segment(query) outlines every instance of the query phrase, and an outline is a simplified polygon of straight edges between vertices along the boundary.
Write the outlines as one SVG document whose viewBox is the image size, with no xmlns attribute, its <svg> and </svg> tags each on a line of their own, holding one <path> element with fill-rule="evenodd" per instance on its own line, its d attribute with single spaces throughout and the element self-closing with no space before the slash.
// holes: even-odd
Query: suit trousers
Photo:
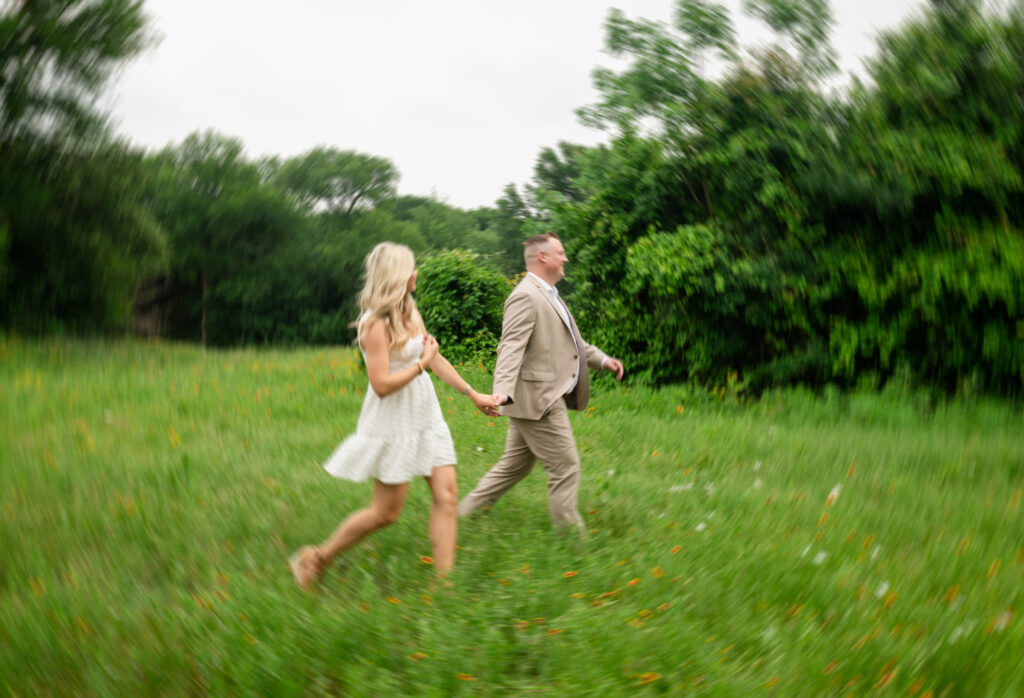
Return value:
<svg viewBox="0 0 1024 698">
<path fill-rule="evenodd" d="M 547 474 L 549 515 L 553 525 L 578 527 L 582 529 L 583 521 L 577 506 L 580 472 L 580 461 L 565 401 L 560 398 L 540 420 L 510 418 L 504 453 L 498 463 L 486 473 L 474 489 L 458 504 L 458 514 L 463 515 L 493 505 L 499 498 L 527 475 L 539 459 Z"/>
</svg>

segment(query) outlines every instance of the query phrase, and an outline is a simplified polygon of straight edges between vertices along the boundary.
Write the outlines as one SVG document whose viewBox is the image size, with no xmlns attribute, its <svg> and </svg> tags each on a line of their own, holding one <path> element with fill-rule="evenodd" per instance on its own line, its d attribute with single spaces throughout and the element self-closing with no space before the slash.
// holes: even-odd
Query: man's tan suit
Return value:
<svg viewBox="0 0 1024 698">
<path fill-rule="evenodd" d="M 577 505 L 580 464 L 567 409 L 584 410 L 589 398 L 588 366 L 599 370 L 607 356 L 601 351 L 583 341 L 570 312 L 537 276 L 527 273 L 505 302 L 502 337 L 498 347 L 492 393 L 509 395 L 509 400 L 502 408 L 502 413 L 510 418 L 505 450 L 501 459 L 459 504 L 459 514 L 465 514 L 490 505 L 530 472 L 536 461 L 540 460 L 548 475 L 549 512 L 553 524 L 583 525 Z"/>
</svg>

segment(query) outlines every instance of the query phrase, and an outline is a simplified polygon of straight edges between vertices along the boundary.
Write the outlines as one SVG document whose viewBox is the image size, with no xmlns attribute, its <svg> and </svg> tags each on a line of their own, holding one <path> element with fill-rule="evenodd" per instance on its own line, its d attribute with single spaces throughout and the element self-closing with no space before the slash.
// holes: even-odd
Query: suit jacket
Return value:
<svg viewBox="0 0 1024 698">
<path fill-rule="evenodd" d="M 553 404 L 564 396 L 570 409 L 582 410 L 586 407 L 589 397 L 588 365 L 599 370 L 606 356 L 601 350 L 584 342 L 570 312 L 567 326 L 558 309 L 558 303 L 534 276 L 527 274 L 514 289 L 505 302 L 502 335 L 498 348 L 492 393 L 507 394 L 511 400 L 501 408 L 505 416 L 534 420 L 540 419 Z M 571 394 L 566 394 L 578 374 L 576 385 Z"/>
</svg>

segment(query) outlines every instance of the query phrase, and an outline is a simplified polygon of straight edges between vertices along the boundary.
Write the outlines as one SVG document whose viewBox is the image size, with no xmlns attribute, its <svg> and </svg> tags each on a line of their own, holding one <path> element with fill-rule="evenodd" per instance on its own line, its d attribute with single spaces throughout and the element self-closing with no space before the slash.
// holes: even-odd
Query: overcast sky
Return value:
<svg viewBox="0 0 1024 698">
<path fill-rule="evenodd" d="M 561 140 L 593 145 L 605 136 L 578 123 L 573 111 L 596 100 L 589 73 L 597 66 L 616 66 L 603 51 L 603 24 L 610 6 L 622 9 L 630 17 L 670 21 L 673 0 L 534 0 L 491 2 L 483 0 L 292 0 L 147 0 L 145 6 L 161 42 L 126 68 L 113 87 L 110 107 L 120 133 L 152 149 L 179 142 L 193 131 L 210 129 L 242 139 L 251 157 L 300 154 L 319 144 L 390 158 L 400 171 L 399 191 L 403 194 L 429 195 L 463 208 L 494 204 L 506 184 L 529 181 L 538 151 Z M 924 0 L 832 0 L 837 26 L 833 34 L 843 73 L 861 72 L 861 58 L 872 54 L 877 30 L 895 27 L 921 6 Z M 726 0 L 744 45 L 763 41 L 766 34 L 738 12 L 741 0 Z"/>
</svg>

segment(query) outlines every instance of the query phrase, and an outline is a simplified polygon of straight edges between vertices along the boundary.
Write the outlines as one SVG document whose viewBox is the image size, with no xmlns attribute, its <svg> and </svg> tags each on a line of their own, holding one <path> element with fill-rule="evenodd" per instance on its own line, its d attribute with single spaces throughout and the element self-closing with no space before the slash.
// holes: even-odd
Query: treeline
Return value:
<svg viewBox="0 0 1024 698">
<path fill-rule="evenodd" d="M 572 264 L 564 287 L 584 334 L 624 359 L 634 379 L 657 384 L 684 381 L 758 389 L 786 383 L 872 385 L 894 380 L 964 391 L 1018 392 L 1024 381 L 1024 2 L 996 14 L 976 0 L 933 0 L 912 20 L 881 38 L 866 81 L 837 94 L 826 87 L 836 71 L 829 35 L 833 20 L 827 0 L 745 0 L 744 11 L 766 23 L 776 39 L 764 47 L 739 47 L 728 11 L 713 2 L 678 0 L 671 21 L 634 20 L 612 10 L 606 26 L 606 47 L 626 68 L 594 71 L 599 101 L 579 111 L 583 120 L 610 133 L 608 145 L 588 147 L 564 143 L 540 152 L 531 183 L 508 187 L 493 207 L 464 211 L 427 198 L 398 196 L 395 165 L 372 155 L 323 146 L 293 159 L 249 159 L 238 139 L 201 132 L 158 153 L 142 153 L 112 137 L 92 106 L 110 71 L 148 43 L 140 1 L 67 0 L 59 3 L 15 3 L 0 16 L 0 326 L 26 333 L 125 329 L 220 345 L 244 343 L 336 343 L 348 341 L 362 257 L 380 239 L 409 243 L 421 259 L 420 301 L 439 340 L 467 352 L 492 350 L 500 330 L 501 302 L 521 264 L 521 239 L 551 229 L 564 239 Z"/>
<path fill-rule="evenodd" d="M 671 23 L 632 20 L 613 10 L 607 24 L 606 49 L 627 64 L 623 71 L 595 70 L 599 102 L 580 111 L 581 118 L 612 133 L 610 145 L 597 148 L 564 147 L 541 154 L 534 183 L 523 192 L 539 222 L 561 233 L 575 263 L 569 277 L 574 310 L 592 339 L 622 355 L 634 374 L 656 384 L 694 380 L 714 386 L 735 382 L 755 389 L 789 383 L 875 386 L 891 380 L 957 391 L 1020 392 L 1024 376 L 1024 2 L 1000 14 L 988 13 L 975 0 L 934 0 L 899 29 L 882 35 L 866 81 L 836 96 L 824 87 L 836 68 L 828 38 L 832 17 L 827 0 L 745 0 L 744 9 L 771 27 L 777 41 L 741 55 L 727 11 L 713 3 L 679 0 Z"/>
</svg>

